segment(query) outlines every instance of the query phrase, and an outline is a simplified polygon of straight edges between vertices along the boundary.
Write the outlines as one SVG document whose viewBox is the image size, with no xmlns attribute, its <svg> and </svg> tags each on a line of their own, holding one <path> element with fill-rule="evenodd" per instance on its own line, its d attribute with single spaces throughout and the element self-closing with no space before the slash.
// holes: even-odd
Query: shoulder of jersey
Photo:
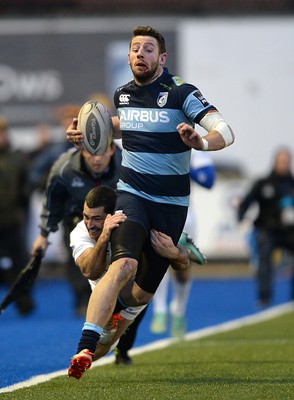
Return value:
<svg viewBox="0 0 294 400">
<path fill-rule="evenodd" d="M 109 146 L 112 140 L 113 134 L 113 128 L 111 116 L 107 108 L 102 104 L 98 102 L 92 101 L 87 101 L 81 108 L 78 117 L 78 128 L 82 133 L 84 141 L 82 145 L 85 150 L 92 155 L 103 155 Z"/>
<path fill-rule="evenodd" d="M 172 80 L 175 84 L 176 86 L 180 86 L 186 82 L 180 77 L 178 76 L 172 76 Z"/>
<path fill-rule="evenodd" d="M 121 86 L 116 89 L 115 93 L 118 93 L 125 89 L 130 87 L 133 86 L 134 82 L 134 80 L 132 80 L 130 81 L 125 84 Z"/>
</svg>

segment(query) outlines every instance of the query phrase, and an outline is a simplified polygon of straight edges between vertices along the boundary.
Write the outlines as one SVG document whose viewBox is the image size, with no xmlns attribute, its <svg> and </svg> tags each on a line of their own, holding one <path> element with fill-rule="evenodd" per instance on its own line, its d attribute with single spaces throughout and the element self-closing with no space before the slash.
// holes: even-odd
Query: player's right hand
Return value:
<svg viewBox="0 0 294 400">
<path fill-rule="evenodd" d="M 73 143 L 75 147 L 80 149 L 82 147 L 81 145 L 83 141 L 83 136 L 81 131 L 77 129 L 78 120 L 77 118 L 73 118 L 73 120 L 71 124 L 69 126 L 66 131 L 66 140 L 71 143 Z"/>
<path fill-rule="evenodd" d="M 120 225 L 120 223 L 124 222 L 127 218 L 127 217 L 124 213 L 121 213 L 117 214 L 113 214 L 115 215 L 108 214 L 105 219 L 102 232 L 101 235 L 105 240 L 109 241 L 110 239 L 111 232 L 112 230 Z"/>
</svg>

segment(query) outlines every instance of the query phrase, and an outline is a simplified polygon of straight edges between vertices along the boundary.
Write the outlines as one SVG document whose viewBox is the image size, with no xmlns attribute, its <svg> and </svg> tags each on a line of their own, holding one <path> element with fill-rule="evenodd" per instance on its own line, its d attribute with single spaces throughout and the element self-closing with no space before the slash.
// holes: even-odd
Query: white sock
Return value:
<svg viewBox="0 0 294 400">
<path fill-rule="evenodd" d="M 174 278 L 172 283 L 173 287 L 173 298 L 170 305 L 170 313 L 174 316 L 176 316 L 180 317 L 185 316 L 187 304 L 191 286 L 191 279 L 184 283 L 180 282 L 179 282 Z"/>
<path fill-rule="evenodd" d="M 154 296 L 152 301 L 153 305 L 153 314 L 158 313 L 162 313 L 167 314 L 167 300 L 170 277 L 169 271 L 167 271 L 162 280 Z"/>
</svg>

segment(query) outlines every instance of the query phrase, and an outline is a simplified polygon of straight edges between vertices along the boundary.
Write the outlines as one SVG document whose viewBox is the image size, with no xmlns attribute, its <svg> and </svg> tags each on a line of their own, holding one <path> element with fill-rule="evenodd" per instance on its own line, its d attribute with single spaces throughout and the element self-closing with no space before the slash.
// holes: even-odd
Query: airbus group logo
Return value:
<svg viewBox="0 0 294 400">
<path fill-rule="evenodd" d="M 154 131 L 154 127 L 155 125 L 157 130 L 160 124 L 162 130 L 163 125 L 169 124 L 170 120 L 168 115 L 168 111 L 155 109 L 133 109 L 127 108 L 129 109 L 125 109 L 119 110 L 120 125 L 121 129 L 126 130 L 131 130 L 142 129 L 147 130 Z"/>
<path fill-rule="evenodd" d="M 129 100 L 130 96 L 129 94 L 121 94 L 119 97 L 119 104 L 122 105 L 127 105 L 129 104 Z"/>
<path fill-rule="evenodd" d="M 159 107 L 164 107 L 162 106 L 166 105 L 168 97 L 168 92 L 160 92 L 157 99 L 157 103 Z"/>
</svg>

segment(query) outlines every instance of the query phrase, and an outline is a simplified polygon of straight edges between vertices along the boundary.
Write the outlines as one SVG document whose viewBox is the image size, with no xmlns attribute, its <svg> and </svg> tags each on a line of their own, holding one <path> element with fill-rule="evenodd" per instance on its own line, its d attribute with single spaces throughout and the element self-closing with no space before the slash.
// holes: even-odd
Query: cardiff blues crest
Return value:
<svg viewBox="0 0 294 400">
<path fill-rule="evenodd" d="M 168 97 L 168 92 L 160 92 L 157 99 L 157 103 L 159 107 L 164 107 L 162 106 L 166 105 Z"/>
</svg>

